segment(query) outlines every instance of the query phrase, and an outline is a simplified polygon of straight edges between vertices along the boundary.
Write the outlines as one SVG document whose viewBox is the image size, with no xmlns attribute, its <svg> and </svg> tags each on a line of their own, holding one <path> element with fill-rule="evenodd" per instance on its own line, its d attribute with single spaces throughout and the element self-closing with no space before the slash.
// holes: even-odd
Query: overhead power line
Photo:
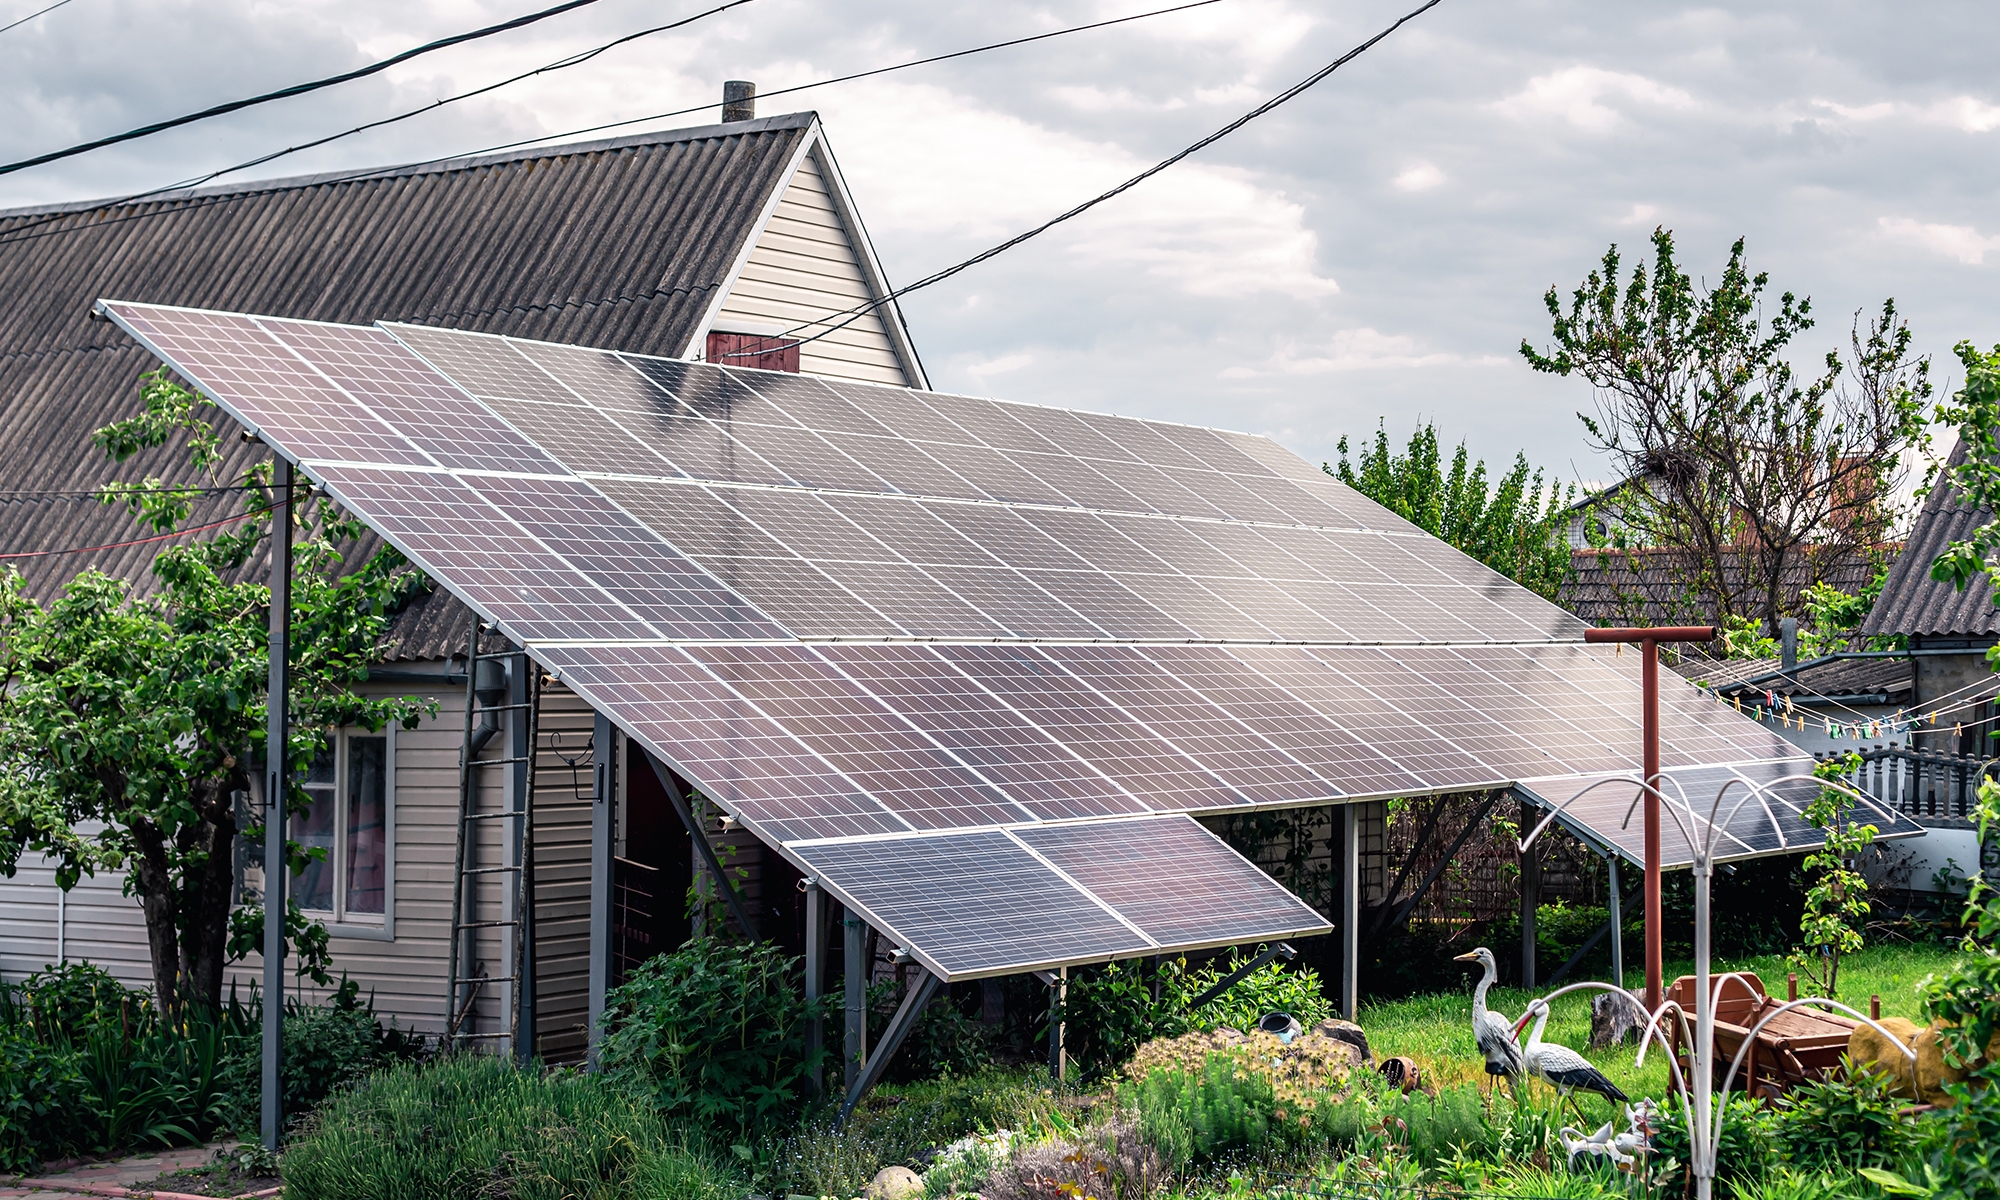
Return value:
<svg viewBox="0 0 2000 1200">
<path fill-rule="evenodd" d="M 0 33 L 4 33 L 57 9 L 71 2 L 71 0 L 56 0 L 56 2 L 5 25 L 0 27 Z"/>
<path fill-rule="evenodd" d="M 0 553 L 0 560 L 28 559 L 126 548 L 168 540 L 233 524 L 271 511 L 278 505 L 264 505 L 227 518 L 156 535 L 88 546 L 31 551 Z"/>
<path fill-rule="evenodd" d="M 50 214 L 13 226 L 0 241 L 0 245 L 84 229 L 96 229 L 113 222 L 73 224 L 72 219 L 164 193 L 202 185 L 214 179 L 386 124 L 423 114 L 442 104 L 481 93 L 571 63 L 564 61 L 414 110 L 175 183 Z M 1007 48 L 1207 6 L 1222 0 L 1194 0 L 1188 3 L 984 45 L 760 93 L 760 100 Z M 462 158 L 474 157 L 707 111 L 720 106 L 718 101 L 513 141 L 413 162 L 325 174 L 314 181 L 322 185 L 358 181 Z M 190 206 L 231 201 L 239 194 L 191 199 L 187 206 L 114 218 L 114 222 L 184 211 Z M 579 61 L 655 29 L 632 35 L 572 58 Z M 64 227 L 42 235 L 31 231 L 62 222 Z M 687 19 L 694 20 L 721 11 L 719 7 Z"/>
<path fill-rule="evenodd" d="M 840 330 L 870 312 L 905 295 L 943 281 L 1027 241 L 1127 191 L 1298 96 L 1397 31 L 1400 27 L 1436 6 L 1442 0 L 1428 0 L 1381 31 L 1296 84 L 1200 140 L 1112 188 L 1023 233 L 978 254 L 878 298 L 833 315 L 840 320 L 819 332 L 782 345 L 765 345 L 761 349 L 727 354 L 723 358 L 751 357 L 814 342 Z M 799 324 L 774 337 L 780 340 L 827 322 L 823 319 Z"/>
<path fill-rule="evenodd" d="M 430 42 L 355 70 L 218 105 L 195 112 L 0 166 L 1 176 L 240 110 L 370 76 L 407 61 L 446 48 L 520 28 L 597 2 L 597 0 L 566 0 L 562 4 L 501 23 Z"/>
</svg>

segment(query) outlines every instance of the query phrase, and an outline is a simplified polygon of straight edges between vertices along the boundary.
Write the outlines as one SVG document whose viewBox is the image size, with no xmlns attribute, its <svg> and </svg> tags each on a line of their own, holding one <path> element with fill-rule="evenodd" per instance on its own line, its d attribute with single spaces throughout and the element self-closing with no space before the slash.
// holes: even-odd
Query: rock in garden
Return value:
<svg viewBox="0 0 2000 1200">
<path fill-rule="evenodd" d="M 1352 1022 L 1338 1019 L 1329 1019 L 1317 1023 L 1309 1032 L 1353 1046 L 1358 1052 L 1358 1063 L 1365 1064 L 1370 1062 L 1372 1057 L 1366 1035 L 1361 1026 Z"/>
<path fill-rule="evenodd" d="M 864 1188 L 864 1200 L 917 1200 L 924 1195 L 924 1183 L 922 1177 L 907 1167 L 898 1164 L 882 1168 Z"/>
</svg>

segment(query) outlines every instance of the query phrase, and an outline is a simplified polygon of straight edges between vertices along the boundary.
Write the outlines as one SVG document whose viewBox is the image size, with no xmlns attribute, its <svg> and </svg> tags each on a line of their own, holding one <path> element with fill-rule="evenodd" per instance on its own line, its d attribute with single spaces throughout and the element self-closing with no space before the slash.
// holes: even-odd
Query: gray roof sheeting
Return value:
<svg viewBox="0 0 2000 1200">
<path fill-rule="evenodd" d="M 158 363 L 112 324 L 88 319 L 92 303 L 103 296 L 360 324 L 396 320 L 671 356 L 684 352 L 817 119 L 803 114 L 396 168 L 336 173 L 179 193 L 127 203 L 87 202 L 0 211 L 0 447 L 0 553 L 100 545 L 143 535 L 125 512 L 92 502 L 7 495 L 36 490 L 89 491 L 112 479 L 191 479 L 183 446 L 175 445 L 114 465 L 88 441 L 93 430 L 139 410 L 137 378 Z M 43 599 L 88 566 L 147 586 L 158 543 L 13 561 Z M 443 595 L 406 612 L 391 635 L 391 658 L 436 658 L 463 644 L 466 614 Z M 230 480 L 265 451 L 236 439 L 234 424 L 216 414 L 230 438 L 220 476 Z M 239 510 L 234 495 L 199 503 L 193 522 L 215 521 Z"/>
<path fill-rule="evenodd" d="M 1947 480 L 1941 476 L 1930 492 L 1897 559 L 1893 563 L 1882 594 L 1860 630 L 1870 636 L 1898 634 L 1933 637 L 1979 637 L 2000 634 L 2000 608 L 1996 608 L 1991 582 L 1976 578 L 1964 591 L 1930 577 L 1932 564 L 1955 541 L 1964 540 L 1995 515 L 1969 506 Z M 1962 442 L 1955 446 L 1946 468 L 1956 468 L 1965 461 L 1966 451 Z"/>
</svg>

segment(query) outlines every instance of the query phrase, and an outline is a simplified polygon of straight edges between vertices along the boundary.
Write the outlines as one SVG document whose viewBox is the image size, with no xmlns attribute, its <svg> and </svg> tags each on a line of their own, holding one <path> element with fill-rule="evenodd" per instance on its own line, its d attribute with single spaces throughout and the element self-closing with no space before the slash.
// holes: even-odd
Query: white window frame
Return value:
<svg viewBox="0 0 2000 1200">
<path fill-rule="evenodd" d="M 329 865 L 333 873 L 335 909 L 302 909 L 307 917 L 323 922 L 331 937 L 394 942 L 397 850 L 396 821 L 397 730 L 393 722 L 377 732 L 350 726 L 332 732 L 335 767 L 334 795 L 335 803 L 333 854 Z M 346 813 L 350 737 L 384 737 L 384 897 L 382 914 L 348 914 L 343 911 L 345 898 L 344 873 Z"/>
</svg>

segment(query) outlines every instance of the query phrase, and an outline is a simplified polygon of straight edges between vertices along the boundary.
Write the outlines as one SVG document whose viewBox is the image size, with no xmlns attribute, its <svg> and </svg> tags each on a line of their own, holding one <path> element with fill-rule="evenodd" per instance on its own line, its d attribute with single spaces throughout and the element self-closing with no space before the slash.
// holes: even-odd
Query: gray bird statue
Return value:
<svg viewBox="0 0 2000 1200">
<path fill-rule="evenodd" d="M 1475 1042 L 1485 1060 L 1485 1070 L 1490 1077 L 1504 1078 L 1517 1102 L 1520 1098 L 1520 1082 L 1527 1069 L 1522 1048 L 1516 1038 L 1514 1028 L 1503 1014 L 1487 1009 L 1486 995 L 1497 978 L 1497 963 L 1489 948 L 1479 947 L 1468 953 L 1457 956 L 1454 961 L 1476 963 L 1483 968 L 1483 976 L 1474 989 L 1472 1003 L 1472 1022 Z"/>
</svg>

